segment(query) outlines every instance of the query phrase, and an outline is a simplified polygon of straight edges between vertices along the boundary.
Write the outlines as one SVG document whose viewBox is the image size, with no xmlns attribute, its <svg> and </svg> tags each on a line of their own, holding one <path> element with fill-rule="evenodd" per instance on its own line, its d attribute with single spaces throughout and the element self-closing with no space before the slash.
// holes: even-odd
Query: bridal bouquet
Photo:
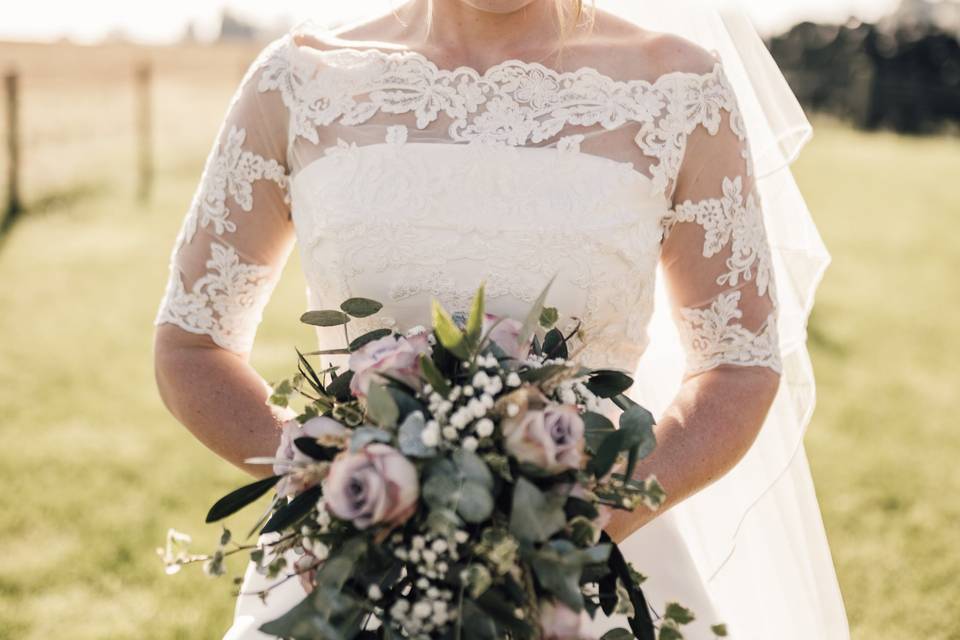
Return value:
<svg viewBox="0 0 960 640">
<path fill-rule="evenodd" d="M 655 478 L 631 479 L 637 462 L 655 448 L 652 414 L 623 394 L 634 381 L 622 371 L 579 367 L 571 348 L 580 326 L 566 335 L 556 327 L 558 310 L 543 306 L 549 284 L 523 321 L 485 313 L 482 284 L 466 317 L 454 318 L 434 300 L 431 332 L 419 326 L 403 333 L 383 328 L 358 336 L 342 349 L 300 354 L 298 374 L 276 385 L 269 402 L 290 412 L 276 457 L 248 461 L 272 465 L 274 475 L 229 493 L 210 508 L 207 522 L 219 521 L 274 490 L 274 499 L 251 533 L 271 534 L 250 545 L 234 544 L 227 528 L 214 555 L 194 556 L 173 550 L 182 535 L 172 530 L 165 556 L 170 572 L 191 561 L 204 561 L 208 574 L 222 574 L 225 555 L 246 550 L 264 575 L 309 581 L 311 588 L 305 600 L 260 629 L 266 633 L 294 639 L 409 638 L 426 639 L 585 638 L 584 619 L 598 612 L 626 614 L 630 629 L 608 631 L 603 638 L 682 638 L 680 627 L 693 619 L 690 611 L 671 603 L 655 625 L 639 585 L 644 580 L 602 530 L 607 509 L 658 508 L 665 496 Z M 351 297 L 336 310 L 308 311 L 301 320 L 312 325 L 339 326 L 380 311 L 379 302 Z M 349 354 L 349 369 L 312 367 L 307 355 Z M 601 411 L 605 398 L 621 411 L 617 428 Z"/>
</svg>

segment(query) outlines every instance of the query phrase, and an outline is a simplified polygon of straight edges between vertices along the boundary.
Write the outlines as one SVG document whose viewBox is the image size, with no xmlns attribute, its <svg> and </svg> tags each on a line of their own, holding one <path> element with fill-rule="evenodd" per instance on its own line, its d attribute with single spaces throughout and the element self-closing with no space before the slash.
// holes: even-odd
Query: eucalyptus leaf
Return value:
<svg viewBox="0 0 960 640">
<path fill-rule="evenodd" d="M 465 482 L 459 492 L 459 500 L 457 504 L 457 512 L 466 522 L 476 524 L 481 523 L 488 519 L 493 512 L 494 502 L 491 490 L 478 483 Z"/>
<path fill-rule="evenodd" d="M 350 342 L 348 349 L 351 352 L 356 351 L 371 342 L 392 335 L 392 330 L 388 328 L 380 328 L 365 333 L 359 336 Z"/>
<path fill-rule="evenodd" d="M 547 495 L 525 478 L 519 477 L 514 487 L 509 524 L 510 533 L 523 542 L 542 542 L 564 527 L 567 521 L 562 506 L 566 497 L 562 495 Z"/>
<path fill-rule="evenodd" d="M 351 316 L 357 318 L 364 318 L 375 314 L 382 309 L 383 305 L 377 301 L 360 297 L 353 297 L 341 302 L 340 309 Z"/>
<path fill-rule="evenodd" d="M 437 448 L 432 446 L 428 447 L 423 441 L 422 435 L 426 425 L 426 421 L 422 411 L 414 411 L 407 415 L 398 428 L 398 442 L 401 452 L 409 456 L 420 458 L 433 457 L 437 452 Z"/>
<path fill-rule="evenodd" d="M 387 390 L 385 386 L 372 380 L 369 385 L 367 393 L 366 404 L 368 414 L 375 423 L 382 427 L 391 427 L 395 426 L 399 417 L 399 409 L 393 397 Z"/>
<path fill-rule="evenodd" d="M 350 450 L 354 452 L 358 451 L 367 445 L 374 442 L 391 443 L 392 439 L 391 434 L 381 429 L 367 426 L 363 426 L 354 430 L 350 442 Z"/>
<path fill-rule="evenodd" d="M 301 315 L 300 321 L 308 325 L 325 327 L 334 326 L 338 326 L 346 324 L 350 321 L 350 317 L 342 311 L 336 310 L 317 310 L 315 311 L 309 311 Z"/>
<path fill-rule="evenodd" d="M 629 631 L 622 628 L 613 629 L 605 633 L 599 640 L 634 640 L 634 635 Z"/>
</svg>

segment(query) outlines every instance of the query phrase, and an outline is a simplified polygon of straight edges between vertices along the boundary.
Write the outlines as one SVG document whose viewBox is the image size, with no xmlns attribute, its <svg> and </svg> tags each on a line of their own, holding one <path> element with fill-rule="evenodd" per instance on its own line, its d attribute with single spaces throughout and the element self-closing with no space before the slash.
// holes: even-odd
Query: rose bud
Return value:
<svg viewBox="0 0 960 640">
<path fill-rule="evenodd" d="M 488 330 L 490 340 L 498 345 L 509 357 L 519 360 L 525 360 L 529 354 L 532 342 L 532 337 L 522 344 L 518 343 L 523 323 L 515 319 L 506 317 L 502 318 L 494 314 L 484 313 L 481 329 L 481 335 L 487 335 Z"/>
<path fill-rule="evenodd" d="M 576 612 L 563 603 L 547 600 L 541 603 L 540 610 L 540 624 L 543 640 L 591 640 L 592 636 L 584 632 L 583 627 L 585 612 Z"/>
<path fill-rule="evenodd" d="M 419 494 L 419 484 L 416 467 L 397 450 L 383 443 L 370 443 L 357 452 L 342 452 L 333 462 L 324 483 L 324 494 L 327 508 L 336 517 L 351 522 L 360 530 L 377 524 L 400 525 L 415 513 Z"/>
<path fill-rule="evenodd" d="M 378 373 L 387 373 L 403 380 L 415 387 L 419 386 L 419 355 L 431 352 L 427 333 L 420 333 L 406 337 L 397 337 L 390 335 L 371 341 L 350 354 L 347 367 L 354 373 L 350 383 L 350 390 L 357 397 L 365 397 L 371 381 L 379 377 Z"/>
<path fill-rule="evenodd" d="M 529 410 L 514 417 L 508 417 L 501 421 L 501 429 L 505 438 L 505 446 L 508 452 L 519 461 L 529 463 L 551 473 L 557 473 L 570 469 L 576 469 L 580 467 L 583 442 L 584 424 L 576 408 L 568 405 L 549 405 L 543 410 Z"/>
<path fill-rule="evenodd" d="M 281 428 L 281 439 L 275 457 L 291 462 L 286 463 L 278 462 L 273 465 L 273 472 L 278 475 L 288 474 L 278 482 L 276 490 L 279 495 L 284 497 L 297 494 L 315 485 L 322 480 L 322 475 L 325 465 L 318 464 L 306 466 L 299 464 L 313 462 L 312 458 L 302 452 L 295 446 L 294 441 L 302 437 L 310 437 L 323 440 L 343 440 L 349 431 L 340 423 L 328 417 L 320 416 L 310 419 L 301 426 L 295 419 L 285 422 Z"/>
</svg>

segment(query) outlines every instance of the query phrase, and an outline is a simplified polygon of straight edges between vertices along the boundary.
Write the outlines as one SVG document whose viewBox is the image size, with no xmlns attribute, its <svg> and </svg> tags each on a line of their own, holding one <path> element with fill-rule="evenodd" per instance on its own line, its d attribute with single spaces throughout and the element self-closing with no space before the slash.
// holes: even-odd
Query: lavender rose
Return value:
<svg viewBox="0 0 960 640">
<path fill-rule="evenodd" d="M 593 636 L 584 632 L 583 627 L 585 612 L 577 613 L 563 603 L 548 600 L 541 603 L 540 610 L 540 623 L 543 640 L 591 640 Z"/>
<path fill-rule="evenodd" d="M 342 424 L 328 417 L 321 416 L 310 419 L 301 426 L 296 420 L 289 420 L 281 426 L 281 439 L 275 457 L 290 462 L 278 462 L 273 465 L 273 472 L 278 475 L 288 474 L 278 482 L 276 490 L 280 496 L 292 496 L 319 483 L 326 468 L 323 464 L 305 466 L 301 463 L 307 463 L 313 460 L 294 446 L 295 439 L 302 437 L 312 437 L 332 445 L 343 444 L 348 431 Z"/>
<path fill-rule="evenodd" d="M 501 318 L 495 314 L 485 313 L 482 322 L 481 333 L 485 335 L 490 330 L 489 337 L 495 343 L 509 356 L 514 359 L 523 360 L 528 356 L 531 345 L 532 337 L 520 345 L 519 338 L 523 323 L 513 318 Z"/>
<path fill-rule="evenodd" d="M 376 524 L 401 524 L 415 513 L 419 492 L 419 483 L 416 469 L 412 463 L 397 450 L 383 443 L 370 443 L 357 452 L 342 452 L 333 462 L 324 484 L 324 494 L 328 510 L 337 517 L 352 522 L 358 529 L 364 529 Z"/>
<path fill-rule="evenodd" d="M 530 409 L 504 419 L 500 425 L 505 437 L 505 446 L 508 452 L 521 462 L 528 462 L 549 472 L 556 473 L 580 467 L 583 447 L 584 423 L 575 406 L 550 404 L 541 410 Z"/>
<path fill-rule="evenodd" d="M 351 392 L 358 397 L 366 396 L 371 381 L 378 377 L 378 373 L 387 373 L 405 380 L 415 387 L 419 386 L 419 356 L 430 351 L 427 333 L 419 333 L 408 336 L 396 337 L 389 335 L 370 342 L 350 354 L 347 366 L 354 374 L 350 384 Z"/>
</svg>

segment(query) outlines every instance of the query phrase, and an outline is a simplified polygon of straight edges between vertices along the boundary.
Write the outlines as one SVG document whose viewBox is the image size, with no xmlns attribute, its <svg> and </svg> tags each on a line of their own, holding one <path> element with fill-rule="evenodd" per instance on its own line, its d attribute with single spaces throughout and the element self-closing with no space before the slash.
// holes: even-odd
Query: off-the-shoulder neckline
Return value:
<svg viewBox="0 0 960 640">
<path fill-rule="evenodd" d="M 536 70 L 560 80 L 571 79 L 588 75 L 614 85 L 627 86 L 656 86 L 674 79 L 703 79 L 719 75 L 723 70 L 723 64 L 719 52 L 715 49 L 708 50 L 715 61 L 710 70 L 702 72 L 678 70 L 664 72 L 651 79 L 617 79 L 590 65 L 582 65 L 566 71 L 560 71 L 536 61 L 526 61 L 516 58 L 505 59 L 495 63 L 482 71 L 470 65 L 459 65 L 453 69 L 440 67 L 435 61 L 422 52 L 410 49 L 384 50 L 376 47 L 334 46 L 324 49 L 296 42 L 296 34 L 302 33 L 316 37 L 320 35 L 313 31 L 307 32 L 303 30 L 306 23 L 302 23 L 285 34 L 289 47 L 294 51 L 316 56 L 322 60 L 344 53 L 386 60 L 413 60 L 425 66 L 433 75 L 453 77 L 467 75 L 481 81 L 489 80 L 503 70 L 512 67 L 518 67 Z M 332 33 L 328 28 L 320 27 L 322 33 L 332 37 Z"/>
</svg>

